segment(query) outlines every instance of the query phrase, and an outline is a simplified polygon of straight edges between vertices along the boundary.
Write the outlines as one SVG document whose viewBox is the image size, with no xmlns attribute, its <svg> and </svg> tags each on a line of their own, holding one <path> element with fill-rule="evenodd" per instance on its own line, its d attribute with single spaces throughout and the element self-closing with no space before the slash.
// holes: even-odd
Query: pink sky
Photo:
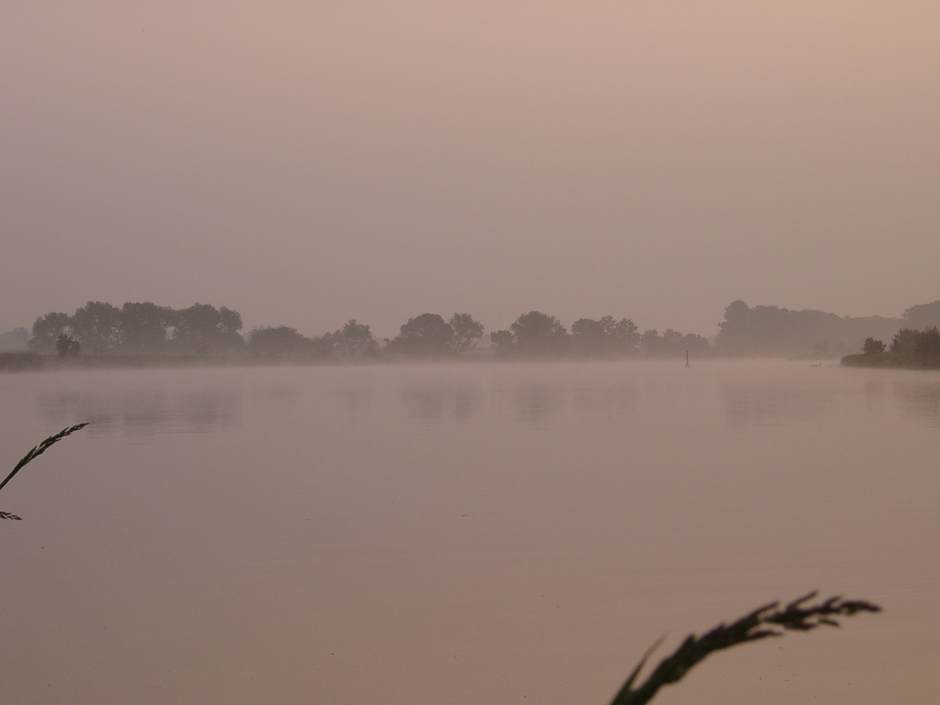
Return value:
<svg viewBox="0 0 940 705">
<path fill-rule="evenodd" d="M 43 3 L 10 0 L 0 27 L 0 246 L 0 329 L 29 324 L 42 311 L 71 310 L 88 299 L 227 304 L 242 311 L 248 324 L 285 323 L 314 334 L 357 316 L 386 336 L 416 312 L 467 310 L 493 328 L 505 326 L 524 310 L 541 307 L 568 322 L 581 315 L 627 315 L 641 326 L 714 332 L 724 305 L 734 298 L 853 314 L 898 314 L 907 305 L 940 298 L 940 128 L 940 7 L 934 2 L 875 3 L 823 0 L 769 3 L 760 0 L 596 2 L 279 2 Z"/>
</svg>

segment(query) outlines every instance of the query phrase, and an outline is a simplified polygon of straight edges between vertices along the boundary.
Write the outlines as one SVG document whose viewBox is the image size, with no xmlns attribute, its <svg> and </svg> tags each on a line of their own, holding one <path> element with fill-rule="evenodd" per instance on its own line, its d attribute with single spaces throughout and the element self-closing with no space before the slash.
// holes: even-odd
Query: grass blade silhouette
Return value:
<svg viewBox="0 0 940 705">
<path fill-rule="evenodd" d="M 839 627 L 838 618 L 865 612 L 876 613 L 882 611 L 879 606 L 863 600 L 844 600 L 837 595 L 815 605 L 806 605 L 818 595 L 814 591 L 791 602 L 781 609 L 777 601 L 760 607 L 727 625 L 723 623 L 700 636 L 689 635 L 673 653 L 661 661 L 645 680 L 634 689 L 634 684 L 657 643 L 646 653 L 609 705 L 642 705 L 651 701 L 661 687 L 678 682 L 696 665 L 712 653 L 746 643 L 782 636 L 788 631 L 810 631 L 821 626 Z"/>
<path fill-rule="evenodd" d="M 34 447 L 20 460 L 9 474 L 0 483 L 0 491 L 28 464 L 44 453 L 48 448 L 74 433 L 86 427 L 90 423 L 84 422 L 66 428 L 57 433 L 45 439 Z M 22 518 L 9 512 L 0 512 L 0 519 L 17 520 Z"/>
</svg>

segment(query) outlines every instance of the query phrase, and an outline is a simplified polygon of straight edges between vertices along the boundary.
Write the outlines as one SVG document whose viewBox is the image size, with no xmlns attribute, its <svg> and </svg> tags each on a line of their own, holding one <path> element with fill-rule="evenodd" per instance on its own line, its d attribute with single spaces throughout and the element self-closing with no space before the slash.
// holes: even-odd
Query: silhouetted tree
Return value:
<svg viewBox="0 0 940 705">
<path fill-rule="evenodd" d="M 693 355 L 698 356 L 706 355 L 712 353 L 712 346 L 707 338 L 698 334 L 685 334 L 683 342 L 683 347 Z"/>
<path fill-rule="evenodd" d="M 719 325 L 719 333 L 716 340 L 720 348 L 727 354 L 744 354 L 754 352 L 753 332 L 751 326 L 751 309 L 744 301 L 735 300 L 726 307 L 724 314 L 724 319 Z"/>
<path fill-rule="evenodd" d="M 240 332 L 243 326 L 241 315 L 238 311 L 222 306 L 219 309 L 219 327 L 222 335 L 228 338 L 237 339 L 236 346 L 244 342 L 240 335 Z"/>
<path fill-rule="evenodd" d="M 890 355 L 881 357 L 886 348 L 882 341 L 871 338 L 864 340 L 862 355 L 851 355 L 843 358 L 843 364 L 857 365 L 876 364 L 893 364 L 905 366 L 920 366 L 935 367 L 940 366 L 940 328 L 933 326 L 920 331 L 904 327 L 894 335 L 890 348 Z"/>
<path fill-rule="evenodd" d="M 936 356 L 940 356 L 940 332 L 936 325 L 925 329 L 917 335 L 915 351 L 918 356 L 922 358 L 932 358 Z"/>
<path fill-rule="evenodd" d="M 582 318 L 575 321 L 571 327 L 571 349 L 575 354 L 587 356 L 596 356 L 604 353 L 606 344 L 606 336 L 600 321 L 586 318 Z"/>
<path fill-rule="evenodd" d="M 350 319 L 344 326 L 342 330 L 333 334 L 334 346 L 340 357 L 348 359 L 361 359 L 375 356 L 378 350 L 378 345 L 374 338 L 369 325 L 360 323 L 354 319 Z"/>
<path fill-rule="evenodd" d="M 656 356 L 662 353 L 662 339 L 659 333 L 655 328 L 644 331 L 641 337 L 640 346 L 643 353 L 648 356 Z"/>
<path fill-rule="evenodd" d="M 310 341 L 295 329 L 286 326 L 256 328 L 250 332 L 247 348 L 253 355 L 268 356 L 298 357 L 311 353 Z"/>
<path fill-rule="evenodd" d="M 882 341 L 868 336 L 863 343 L 863 353 L 870 356 L 879 355 L 885 352 L 886 344 Z"/>
<path fill-rule="evenodd" d="M 426 313 L 410 319 L 400 327 L 400 335 L 390 342 L 387 349 L 391 352 L 397 354 L 421 356 L 441 356 L 451 353 L 454 334 L 453 328 L 438 314 Z"/>
<path fill-rule="evenodd" d="M 70 335 L 73 331 L 72 319 L 68 314 L 57 312 L 52 312 L 39 317 L 33 325 L 32 336 L 29 342 L 29 347 L 33 350 L 40 353 L 51 353 L 56 351 L 58 338 L 64 334 Z"/>
<path fill-rule="evenodd" d="M 76 310 L 72 318 L 73 334 L 81 343 L 82 347 L 86 352 L 95 355 L 101 355 L 115 352 L 120 346 L 122 342 L 122 330 L 121 311 L 109 303 L 97 301 L 89 301 L 82 307 Z"/>
<path fill-rule="evenodd" d="M 496 354 L 500 356 L 507 356 L 513 353 L 513 334 L 508 330 L 499 330 L 491 332 L 490 337 L 492 346 Z"/>
<path fill-rule="evenodd" d="M 867 336 L 885 338 L 894 334 L 901 326 L 901 320 L 882 317 L 844 317 L 820 311 L 810 310 L 795 311 L 773 306 L 756 306 L 752 308 L 742 301 L 734 301 L 725 309 L 725 317 L 716 340 L 716 349 L 723 354 L 784 355 L 829 354 L 856 350 Z"/>
<path fill-rule="evenodd" d="M 185 309 L 179 310 L 172 316 L 173 330 L 172 344 L 176 350 L 183 353 L 204 355 L 228 352 L 242 347 L 244 342 L 238 332 L 242 325 L 240 313 L 224 307 L 218 309 L 210 305 L 197 303 Z"/>
<path fill-rule="evenodd" d="M 596 320 L 585 318 L 578 319 L 571 327 L 571 348 L 576 354 L 590 356 L 621 356 L 633 354 L 636 350 L 640 337 L 637 331 L 637 327 L 632 320 L 628 319 L 617 320 L 608 315 Z"/>
<path fill-rule="evenodd" d="M 562 324 L 554 317 L 538 311 L 531 311 L 520 316 L 510 327 L 513 335 L 515 351 L 523 355 L 556 355 L 565 352 L 567 340 L 567 332 Z"/>
<path fill-rule="evenodd" d="M 617 354 L 628 355 L 635 353 L 639 344 L 640 338 L 637 325 L 631 319 L 623 318 L 617 321 L 611 316 L 605 316 L 600 319 L 600 324 L 606 337 L 606 343 L 608 350 Z"/>
<path fill-rule="evenodd" d="M 684 334 L 672 329 L 667 329 L 662 335 L 655 330 L 648 330 L 642 335 L 641 348 L 645 355 L 651 357 L 683 357 L 687 353 L 696 357 L 701 357 L 710 353 L 711 347 L 707 339 L 697 334 Z"/>
<path fill-rule="evenodd" d="M 893 337 L 890 350 L 894 354 L 902 358 L 912 358 L 916 355 L 917 349 L 917 343 L 918 331 L 907 328 L 903 328 L 896 333 Z"/>
<path fill-rule="evenodd" d="M 477 342 L 482 338 L 484 332 L 484 328 L 483 324 L 473 319 L 471 315 L 466 313 L 454 313 L 449 322 L 449 324 L 453 331 L 452 348 L 458 354 L 467 352 L 476 346 Z"/>
<path fill-rule="evenodd" d="M 311 338 L 308 342 L 308 347 L 311 357 L 325 360 L 341 356 L 340 330 L 335 332 L 329 332 L 322 335 Z"/>
<path fill-rule="evenodd" d="M 666 356 L 674 357 L 684 354 L 684 337 L 682 333 L 670 328 L 665 331 L 662 336 L 660 353 Z"/>
<path fill-rule="evenodd" d="M 940 326 L 940 300 L 929 303 L 912 306 L 905 310 L 903 314 L 903 318 L 905 326 L 916 330 L 921 330 L 929 327 Z"/>
<path fill-rule="evenodd" d="M 170 328 L 174 319 L 173 309 L 162 307 L 150 302 L 137 303 L 127 302 L 121 307 L 121 351 L 133 354 L 158 353 L 163 352 L 168 342 Z"/>
<path fill-rule="evenodd" d="M 242 326 L 241 316 L 238 312 L 223 306 L 218 309 L 210 305 L 196 304 L 183 310 L 175 310 L 148 302 L 139 303 L 127 302 L 119 309 L 107 302 L 91 301 L 76 310 L 72 317 L 62 313 L 50 313 L 38 318 L 34 324 L 30 347 L 38 352 L 53 353 L 59 335 L 64 333 L 80 341 L 85 352 L 100 355 L 120 352 L 134 354 L 167 352 L 172 351 L 187 354 L 214 354 L 235 351 L 243 346 L 244 342 L 239 332 Z"/>
<path fill-rule="evenodd" d="M 56 352 L 59 357 L 75 357 L 79 355 L 81 347 L 80 342 L 66 333 L 61 333 L 56 340 Z"/>
</svg>

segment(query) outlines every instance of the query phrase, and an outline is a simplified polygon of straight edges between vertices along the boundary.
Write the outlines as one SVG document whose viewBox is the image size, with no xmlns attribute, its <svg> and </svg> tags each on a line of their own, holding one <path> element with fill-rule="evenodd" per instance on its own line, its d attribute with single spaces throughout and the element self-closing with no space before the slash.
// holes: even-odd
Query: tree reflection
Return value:
<svg viewBox="0 0 940 705">
<path fill-rule="evenodd" d="M 223 430 L 241 425 L 242 395 L 240 389 L 231 387 L 206 387 L 201 389 L 178 390 L 128 390 L 112 393 L 97 391 L 66 391 L 38 394 L 36 398 L 37 415 L 45 421 L 59 423 L 81 418 L 94 422 L 89 431 L 95 433 L 107 433 L 117 431 L 137 435 L 149 435 L 168 432 L 203 433 Z"/>
<path fill-rule="evenodd" d="M 542 421 L 558 412 L 564 405 L 565 397 L 557 384 L 526 383 L 518 385 L 513 388 L 512 394 L 517 416 L 524 421 L 535 422 Z"/>
<path fill-rule="evenodd" d="M 402 403 L 410 416 L 419 420 L 439 421 L 449 417 L 462 422 L 471 419 L 479 407 L 482 394 L 480 390 L 468 386 L 430 385 L 428 386 L 409 386 L 402 389 L 400 395 Z"/>
</svg>

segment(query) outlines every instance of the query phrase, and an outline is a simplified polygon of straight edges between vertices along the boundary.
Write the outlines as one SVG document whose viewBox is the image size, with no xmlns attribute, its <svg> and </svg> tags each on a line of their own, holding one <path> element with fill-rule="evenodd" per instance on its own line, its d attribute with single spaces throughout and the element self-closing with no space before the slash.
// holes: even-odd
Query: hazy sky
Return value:
<svg viewBox="0 0 940 705">
<path fill-rule="evenodd" d="M 0 13 L 0 328 L 27 324 L 45 310 L 72 310 L 87 299 L 227 304 L 242 311 L 248 324 L 285 323 L 312 334 L 357 316 L 389 336 L 406 317 L 425 311 L 468 310 L 491 327 L 503 326 L 535 306 L 570 321 L 579 315 L 628 314 L 641 326 L 714 332 L 725 304 L 734 298 L 852 314 L 898 314 L 906 305 L 940 298 L 940 4 L 930 1 L 756 0 L 481 1 L 131 2 L 4 0 Z"/>
</svg>

